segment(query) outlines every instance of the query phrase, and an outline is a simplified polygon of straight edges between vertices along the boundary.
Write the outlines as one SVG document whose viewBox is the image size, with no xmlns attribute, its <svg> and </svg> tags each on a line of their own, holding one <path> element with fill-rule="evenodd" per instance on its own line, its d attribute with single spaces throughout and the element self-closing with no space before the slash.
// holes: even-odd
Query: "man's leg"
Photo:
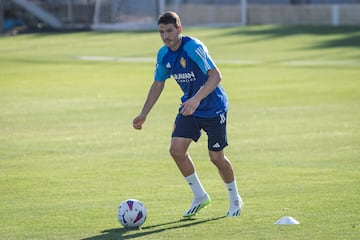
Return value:
<svg viewBox="0 0 360 240">
<path fill-rule="evenodd" d="M 190 217 L 194 215 L 201 209 L 206 206 L 210 204 L 211 201 L 210 198 L 204 189 L 195 171 L 194 165 L 190 156 L 187 152 L 189 146 L 192 141 L 192 139 L 176 137 L 173 137 L 171 141 L 170 152 L 172 157 L 175 161 L 180 171 L 185 178 L 191 188 L 194 195 L 194 199 L 189 209 L 184 213 L 183 217 Z"/>
<path fill-rule="evenodd" d="M 224 150 L 218 151 L 213 151 L 209 150 L 209 155 L 212 162 L 217 168 L 228 190 L 229 198 L 229 210 L 227 214 L 228 217 L 237 216 L 239 216 L 241 212 L 242 202 L 242 200 L 238 192 L 236 181 L 234 176 L 234 172 L 232 166 L 230 162 L 224 154 Z"/>
<path fill-rule="evenodd" d="M 191 158 L 188 153 L 187 151 L 193 139 L 187 138 L 174 137 L 171 139 L 170 154 L 174 160 L 183 176 L 186 177 L 193 174 L 195 172 L 195 168 Z"/>
</svg>

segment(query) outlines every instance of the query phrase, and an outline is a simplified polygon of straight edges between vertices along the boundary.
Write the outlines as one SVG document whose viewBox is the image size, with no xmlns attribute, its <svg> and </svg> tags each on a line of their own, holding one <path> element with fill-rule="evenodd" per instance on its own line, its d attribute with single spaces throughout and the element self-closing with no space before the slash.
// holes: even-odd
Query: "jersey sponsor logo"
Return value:
<svg viewBox="0 0 360 240">
<path fill-rule="evenodd" d="M 177 73 L 173 74 L 173 76 L 178 83 L 180 83 L 196 81 L 196 77 L 193 71 L 192 71 L 188 73 Z"/>
<path fill-rule="evenodd" d="M 186 60 L 182 57 L 181 56 L 180 62 L 181 66 L 185 69 L 186 67 Z"/>
</svg>

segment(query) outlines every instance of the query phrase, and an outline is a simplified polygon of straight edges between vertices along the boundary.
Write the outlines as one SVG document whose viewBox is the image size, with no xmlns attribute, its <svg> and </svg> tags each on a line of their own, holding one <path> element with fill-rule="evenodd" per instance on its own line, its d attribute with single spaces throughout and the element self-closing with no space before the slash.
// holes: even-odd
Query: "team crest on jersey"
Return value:
<svg viewBox="0 0 360 240">
<path fill-rule="evenodd" d="M 180 63 L 183 68 L 186 68 L 186 60 L 182 57 L 181 56 Z"/>
</svg>

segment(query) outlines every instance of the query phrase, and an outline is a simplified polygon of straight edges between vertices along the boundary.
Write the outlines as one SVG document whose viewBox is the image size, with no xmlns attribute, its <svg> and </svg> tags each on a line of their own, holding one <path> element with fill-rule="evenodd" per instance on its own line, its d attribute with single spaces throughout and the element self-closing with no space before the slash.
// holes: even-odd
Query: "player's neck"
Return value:
<svg viewBox="0 0 360 240">
<path fill-rule="evenodd" d="M 178 50 L 181 45 L 182 41 L 182 35 L 180 35 L 178 40 L 176 44 L 170 48 L 171 50 L 175 52 L 176 51 Z"/>
</svg>

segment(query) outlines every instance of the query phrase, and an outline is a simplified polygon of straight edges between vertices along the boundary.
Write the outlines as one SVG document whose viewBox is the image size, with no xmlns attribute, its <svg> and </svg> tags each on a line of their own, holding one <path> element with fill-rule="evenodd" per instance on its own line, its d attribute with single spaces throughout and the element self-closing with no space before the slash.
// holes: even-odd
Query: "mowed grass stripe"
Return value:
<svg viewBox="0 0 360 240">
<path fill-rule="evenodd" d="M 337 67 L 346 66 L 360 66 L 360 61 L 345 61 L 347 60 L 339 61 L 320 61 L 303 60 L 299 61 L 292 61 L 279 63 L 281 64 L 291 66 L 339 66 Z M 154 58 L 128 57 L 120 57 L 98 56 L 79 56 L 77 59 L 87 61 L 108 61 L 112 62 L 145 63 L 150 63 L 154 62 Z M 257 60 L 244 60 L 230 59 L 226 60 L 222 59 L 217 59 L 216 62 L 220 64 L 248 65 L 255 65 L 262 64 L 262 62 Z"/>
</svg>

